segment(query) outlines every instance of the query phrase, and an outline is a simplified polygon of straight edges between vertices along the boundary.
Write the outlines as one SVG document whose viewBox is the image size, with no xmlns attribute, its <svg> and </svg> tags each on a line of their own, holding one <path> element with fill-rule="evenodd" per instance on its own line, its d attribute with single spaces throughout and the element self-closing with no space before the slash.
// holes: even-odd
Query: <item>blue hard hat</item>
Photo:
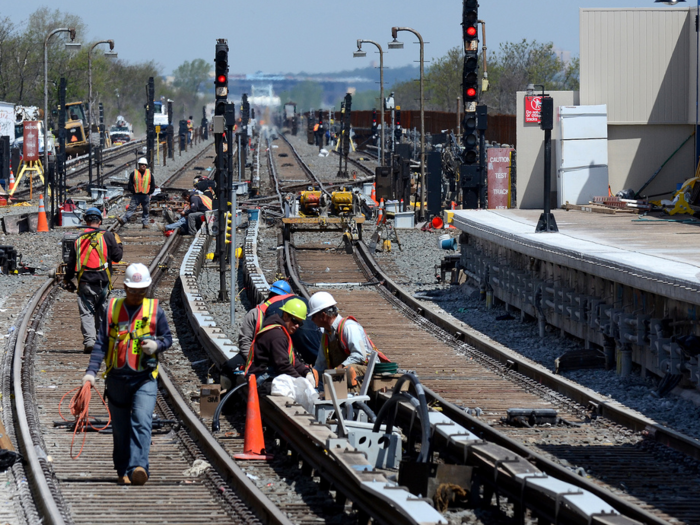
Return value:
<svg viewBox="0 0 700 525">
<path fill-rule="evenodd" d="M 92 208 L 87 209 L 85 213 L 84 214 L 84 218 L 86 218 L 90 216 L 95 216 L 102 220 L 102 211 L 99 209 L 95 207 L 90 207 Z"/>
<path fill-rule="evenodd" d="M 275 281 L 270 288 L 270 292 L 279 295 L 284 295 L 293 293 L 291 287 L 288 282 L 283 280 Z"/>
</svg>

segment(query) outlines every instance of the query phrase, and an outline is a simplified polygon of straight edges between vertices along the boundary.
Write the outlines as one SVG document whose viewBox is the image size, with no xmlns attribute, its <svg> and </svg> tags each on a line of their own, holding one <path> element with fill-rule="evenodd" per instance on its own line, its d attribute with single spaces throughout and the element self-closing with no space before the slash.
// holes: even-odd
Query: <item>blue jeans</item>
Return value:
<svg viewBox="0 0 700 525">
<path fill-rule="evenodd" d="M 142 208 L 142 222 L 145 226 L 148 222 L 149 214 L 150 194 L 132 194 L 129 206 L 129 208 L 126 212 L 122 217 L 123 222 L 128 222 L 129 220 L 135 212 L 137 207 L 140 205 Z"/>
<path fill-rule="evenodd" d="M 187 223 L 187 217 L 182 217 L 174 223 L 168 224 L 165 227 L 166 230 L 173 230 L 179 228 L 185 227 Z"/>
<path fill-rule="evenodd" d="M 149 473 L 149 458 L 153 412 L 156 404 L 157 388 L 157 381 L 150 377 L 144 383 L 144 376 L 118 376 L 108 375 L 106 382 L 108 393 L 109 408 L 112 420 L 113 438 L 113 461 L 118 476 L 130 475 L 136 467 L 142 467 Z"/>
</svg>

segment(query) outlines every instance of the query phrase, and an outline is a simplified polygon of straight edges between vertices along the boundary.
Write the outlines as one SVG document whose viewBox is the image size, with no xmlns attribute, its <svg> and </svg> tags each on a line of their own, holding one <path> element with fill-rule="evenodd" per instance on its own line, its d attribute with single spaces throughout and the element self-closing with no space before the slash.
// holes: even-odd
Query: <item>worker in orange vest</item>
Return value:
<svg viewBox="0 0 700 525">
<path fill-rule="evenodd" d="M 129 180 L 128 187 L 132 192 L 131 200 L 128 209 L 124 215 L 118 219 L 119 223 L 123 225 L 128 222 L 138 206 L 142 206 L 142 223 L 144 229 L 148 228 L 150 197 L 155 189 L 155 182 L 148 167 L 148 161 L 143 157 L 138 160 L 138 169 L 133 172 Z"/>
<path fill-rule="evenodd" d="M 123 251 L 121 240 L 117 234 L 99 229 L 102 222 L 102 212 L 96 208 L 89 208 L 85 213 L 84 217 L 87 227 L 83 233 L 78 237 L 70 248 L 64 279 L 64 288 L 70 291 L 75 291 L 76 287 L 72 282 L 73 277 L 77 276 L 78 303 L 81 322 L 81 329 L 83 337 L 84 353 L 90 353 L 95 343 L 97 334 L 104 312 L 104 307 L 111 288 L 111 263 L 122 261 Z"/>
</svg>

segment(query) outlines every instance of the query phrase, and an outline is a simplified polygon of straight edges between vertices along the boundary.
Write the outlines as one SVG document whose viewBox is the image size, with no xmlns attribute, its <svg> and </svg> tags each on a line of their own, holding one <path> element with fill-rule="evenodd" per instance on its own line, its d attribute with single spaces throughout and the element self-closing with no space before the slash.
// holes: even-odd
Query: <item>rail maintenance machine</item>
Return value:
<svg viewBox="0 0 700 525">
<path fill-rule="evenodd" d="M 363 199 L 359 190 L 344 187 L 336 191 L 330 192 L 324 189 L 310 189 L 297 195 L 289 194 L 284 197 L 284 216 L 282 220 L 284 227 L 284 239 L 289 241 L 292 231 L 317 231 L 332 230 L 343 231 L 343 240 L 347 253 L 352 253 L 352 243 L 362 239 L 362 225 L 366 220 L 362 210 Z"/>
</svg>

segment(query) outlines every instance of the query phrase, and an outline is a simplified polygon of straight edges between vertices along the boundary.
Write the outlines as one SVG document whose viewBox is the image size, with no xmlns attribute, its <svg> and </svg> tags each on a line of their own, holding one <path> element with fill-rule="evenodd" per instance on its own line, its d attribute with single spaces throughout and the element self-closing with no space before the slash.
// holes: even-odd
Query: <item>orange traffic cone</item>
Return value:
<svg viewBox="0 0 700 525">
<path fill-rule="evenodd" d="M 376 200 L 376 183 L 374 183 L 371 192 L 371 197 L 372 201 L 376 204 L 378 204 Z"/>
<path fill-rule="evenodd" d="M 44 204 L 43 195 L 40 195 L 39 205 L 38 220 L 37 232 L 48 232 L 49 230 L 45 210 Z"/>
<path fill-rule="evenodd" d="M 9 186 L 8 193 L 10 193 L 14 192 L 15 186 L 15 180 L 14 175 L 12 170 L 11 168 L 10 173 Z"/>
<path fill-rule="evenodd" d="M 234 455 L 235 459 L 256 460 L 268 460 L 273 458 L 273 456 L 264 454 L 265 448 L 257 388 L 257 384 L 255 375 L 251 374 L 248 379 L 248 395 L 244 442 L 244 453 Z"/>
<path fill-rule="evenodd" d="M 383 197 L 380 201 L 378 212 L 378 216 L 377 220 L 376 225 L 379 225 L 382 221 L 384 213 L 384 204 Z"/>
</svg>

